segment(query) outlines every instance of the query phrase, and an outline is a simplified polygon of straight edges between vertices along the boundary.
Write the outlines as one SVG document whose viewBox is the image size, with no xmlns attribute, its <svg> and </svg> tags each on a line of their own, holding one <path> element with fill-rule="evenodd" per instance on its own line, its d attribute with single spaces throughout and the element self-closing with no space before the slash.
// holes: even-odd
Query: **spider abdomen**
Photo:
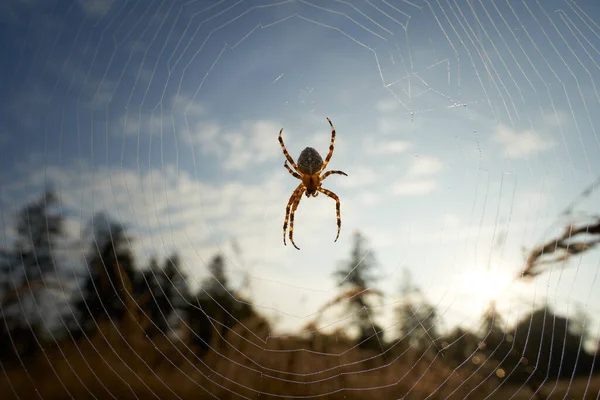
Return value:
<svg viewBox="0 0 600 400">
<path fill-rule="evenodd" d="M 301 173 L 311 175 L 316 173 L 320 170 L 323 165 L 323 160 L 319 153 L 315 149 L 311 147 L 306 147 L 300 154 L 297 161 L 297 165 L 298 169 Z"/>
</svg>

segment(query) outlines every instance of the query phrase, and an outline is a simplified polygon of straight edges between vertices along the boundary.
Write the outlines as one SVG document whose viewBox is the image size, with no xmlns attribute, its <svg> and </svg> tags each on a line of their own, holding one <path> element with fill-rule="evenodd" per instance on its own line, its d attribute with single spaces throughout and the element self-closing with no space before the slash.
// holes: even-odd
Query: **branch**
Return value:
<svg viewBox="0 0 600 400">
<path fill-rule="evenodd" d="M 571 223 L 560 236 L 541 245 L 533 249 L 528 256 L 521 278 L 533 278 L 545 272 L 543 266 L 554 263 L 566 261 L 573 256 L 590 250 L 600 243 L 600 219 L 592 223 L 576 227 Z M 596 237 L 574 241 L 575 237 L 579 235 L 591 235 Z M 555 253 L 559 253 L 557 255 L 548 259 L 544 257 Z"/>
</svg>

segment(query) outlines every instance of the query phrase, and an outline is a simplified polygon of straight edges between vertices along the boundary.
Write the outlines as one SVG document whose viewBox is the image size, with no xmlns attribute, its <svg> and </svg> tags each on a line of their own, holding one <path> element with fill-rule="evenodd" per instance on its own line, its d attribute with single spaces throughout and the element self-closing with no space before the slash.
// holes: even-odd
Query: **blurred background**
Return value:
<svg viewBox="0 0 600 400">
<path fill-rule="evenodd" d="M 596 358 L 600 336 L 599 239 L 600 140 L 599 136 L 600 10 L 594 0 L 519 0 L 454 2 L 443 0 L 212 1 L 6 0 L 0 4 L 0 194 L 0 390 L 16 398 L 323 398 L 536 398 L 596 396 L 600 388 Z M 328 116 L 338 132 L 328 170 L 343 170 L 348 176 L 330 175 L 322 186 L 340 196 L 342 233 L 336 243 L 336 201 L 324 195 L 302 199 L 294 216 L 294 240 L 300 250 L 283 243 L 286 206 L 299 181 L 286 172 L 278 132 L 294 160 L 305 147 L 313 147 L 325 158 L 331 138 Z"/>
</svg>

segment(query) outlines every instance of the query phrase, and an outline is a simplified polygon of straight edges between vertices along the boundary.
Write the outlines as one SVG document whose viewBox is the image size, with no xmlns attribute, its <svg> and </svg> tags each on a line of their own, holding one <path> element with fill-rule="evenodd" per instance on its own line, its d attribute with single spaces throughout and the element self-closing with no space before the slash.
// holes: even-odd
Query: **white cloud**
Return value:
<svg viewBox="0 0 600 400">
<path fill-rule="evenodd" d="M 395 195 L 404 196 L 421 195 L 430 193 L 435 190 L 437 185 L 435 180 L 431 179 L 426 179 L 424 180 L 402 180 L 395 182 L 392 186 L 392 191 Z"/>
<path fill-rule="evenodd" d="M 500 144 L 504 147 L 504 155 L 511 158 L 522 158 L 548 150 L 554 146 L 554 142 L 550 139 L 542 138 L 537 132 L 530 130 L 525 130 L 521 132 L 516 132 L 508 127 L 503 125 L 499 125 L 493 138 L 494 141 Z"/>
<path fill-rule="evenodd" d="M 228 170 L 241 170 L 247 168 L 251 168 L 268 160 L 278 157 L 282 157 L 280 148 L 276 135 L 280 128 L 274 122 L 262 120 L 246 122 L 242 122 L 241 132 L 223 133 L 222 138 L 228 146 L 229 152 L 224 164 L 224 168 Z"/>
<path fill-rule="evenodd" d="M 103 16 L 108 12 L 115 0 L 77 0 L 80 7 L 86 14 L 91 15 L 99 16 L 99 17 Z"/>
<path fill-rule="evenodd" d="M 437 188 L 437 182 L 433 176 L 443 169 L 443 163 L 436 157 L 428 157 L 420 156 L 414 158 L 408 168 L 404 178 L 398 180 L 392 184 L 392 193 L 400 196 L 417 195 L 429 194 Z"/>
<path fill-rule="evenodd" d="M 375 106 L 376 110 L 382 113 L 397 110 L 401 104 L 397 101 L 399 100 L 391 99 L 384 99 L 386 100 L 381 100 L 377 102 Z"/>
<path fill-rule="evenodd" d="M 213 255 L 214 246 L 225 241 L 232 236 L 240 239 L 258 237 L 263 243 L 263 247 L 272 247 L 274 243 L 280 243 L 285 204 L 290 193 L 282 184 L 284 173 L 269 175 L 265 181 L 255 184 L 239 181 L 213 184 L 196 180 L 193 176 L 173 165 L 166 165 L 164 169 L 154 169 L 142 174 L 133 169 L 124 169 L 118 166 L 108 169 L 93 168 L 86 163 L 66 166 L 47 165 L 43 168 L 30 168 L 27 175 L 3 185 L 1 210 L 6 213 L 14 211 L 14 207 L 25 204 L 23 194 L 25 189 L 27 199 L 32 200 L 40 195 L 46 183 L 56 188 L 63 208 L 74 220 L 68 223 L 68 230 L 73 233 L 79 233 L 79 220 L 86 222 L 97 212 L 106 210 L 113 217 L 128 227 L 134 248 L 141 261 L 145 262 L 147 253 L 156 252 L 160 257 L 174 249 L 181 250 L 184 261 L 193 265 L 197 272 L 204 273 L 199 257 L 207 258 Z M 331 219 L 316 220 L 317 224 L 330 225 Z M 253 257 L 262 253 L 250 251 Z M 331 212 L 330 208 L 318 211 Z M 275 258 L 280 254 L 273 250 Z M 280 251 L 286 251 L 282 245 Z"/>
<path fill-rule="evenodd" d="M 371 168 L 361 166 L 353 169 L 351 173 L 348 171 L 343 171 L 348 173 L 348 177 L 337 175 L 332 175 L 328 177 L 323 185 L 325 186 L 330 179 L 334 177 L 339 177 L 339 181 L 335 184 L 338 186 L 348 188 L 360 187 L 364 187 L 374 183 L 378 181 L 378 175 L 376 171 Z"/>
<path fill-rule="evenodd" d="M 413 146 L 411 142 L 400 140 L 387 140 L 377 141 L 372 137 L 369 136 L 364 139 L 364 145 L 365 153 L 371 155 L 376 156 L 380 156 L 400 154 L 405 152 Z"/>
<path fill-rule="evenodd" d="M 171 103 L 173 107 L 174 112 L 184 114 L 188 116 L 199 116 L 205 114 L 205 109 L 203 105 L 198 101 L 191 98 L 187 95 L 182 94 L 178 93 L 172 97 Z"/>
<path fill-rule="evenodd" d="M 179 136 L 188 143 L 198 147 L 200 151 L 206 154 L 217 155 L 224 158 L 223 163 L 223 169 L 231 171 L 238 171 L 258 165 L 277 157 L 283 157 L 277 138 L 277 134 L 280 128 L 274 122 L 266 120 L 243 121 L 240 128 L 235 130 L 226 130 L 216 122 L 212 121 L 199 120 L 193 124 L 189 134 L 181 125 L 178 129 Z"/>
<path fill-rule="evenodd" d="M 358 194 L 358 199 L 359 203 L 365 206 L 373 206 L 379 203 L 380 202 L 380 198 L 376 193 L 372 192 L 360 192 L 362 193 Z"/>
<path fill-rule="evenodd" d="M 168 115 L 162 114 L 160 112 L 154 113 L 137 112 L 133 111 L 122 115 L 118 121 L 118 128 L 114 132 L 118 135 L 159 135 L 163 133 L 165 129 L 172 129 L 172 117 Z"/>
<path fill-rule="evenodd" d="M 181 128 L 180 135 L 186 142 L 199 147 L 204 154 L 212 153 L 223 157 L 225 149 L 223 143 L 220 142 L 219 138 L 219 134 L 221 131 L 221 127 L 216 122 L 204 121 L 200 121 L 195 124 L 189 134 L 185 129 Z"/>
<path fill-rule="evenodd" d="M 412 177 L 416 177 L 434 175 L 442 169 L 442 165 L 441 161 L 437 158 L 433 157 L 415 157 L 409 168 L 407 172 L 407 176 Z"/>
<path fill-rule="evenodd" d="M 459 216 L 453 213 L 445 213 L 442 219 L 444 226 L 459 227 L 461 222 Z"/>
<path fill-rule="evenodd" d="M 564 126 L 567 122 L 568 116 L 564 111 L 558 110 L 555 112 L 542 113 L 542 120 L 546 127 L 547 128 L 556 128 L 560 125 Z"/>
<path fill-rule="evenodd" d="M 397 120 L 397 118 L 379 118 L 377 121 L 379 131 L 385 134 L 397 132 L 400 130 L 399 124 Z"/>
</svg>

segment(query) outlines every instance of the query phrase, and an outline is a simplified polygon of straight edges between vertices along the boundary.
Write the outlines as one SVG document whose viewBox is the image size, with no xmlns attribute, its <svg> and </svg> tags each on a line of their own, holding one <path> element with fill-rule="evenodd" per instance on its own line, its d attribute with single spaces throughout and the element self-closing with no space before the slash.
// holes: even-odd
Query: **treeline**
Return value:
<svg viewBox="0 0 600 400">
<path fill-rule="evenodd" d="M 192 290 L 178 253 L 168 255 L 162 263 L 154 256 L 147 265 L 139 266 L 132 251 L 132 240 L 123 224 L 102 213 L 95 215 L 79 238 L 67 237 L 63 213 L 55 193 L 48 191 L 39 199 L 25 206 L 18 214 L 14 240 L 6 249 L 0 249 L 0 362 L 5 370 L 24 369 L 47 351 L 67 342 L 76 343 L 89 338 L 103 326 L 99 320 L 118 327 L 117 332 L 125 336 L 123 321 L 136 314 L 131 323 L 148 338 L 167 338 L 170 343 L 180 342 L 199 359 L 211 352 L 218 352 L 215 343 L 231 342 L 235 335 L 251 340 L 255 332 L 240 331 L 240 325 L 259 331 L 269 331 L 269 322 L 252 307 L 250 299 L 240 298 L 229 282 L 224 256 L 216 254 L 208 264 L 209 276 L 198 289 Z M 389 334 L 377 323 L 377 303 L 384 295 L 375 288 L 380 278 L 378 263 L 361 233 L 355 233 L 351 255 L 336 268 L 334 274 L 341 288 L 341 293 L 322 308 L 321 313 L 336 305 L 348 307 L 354 317 L 348 328 L 356 332 L 356 336 L 341 335 L 349 347 L 381 355 L 383 364 L 402 352 L 417 352 L 422 356 L 411 358 L 412 363 L 439 361 L 446 365 L 444 372 L 465 379 L 474 375 L 470 371 L 486 372 L 478 379 L 489 382 L 509 382 L 529 385 L 535 392 L 545 380 L 591 375 L 599 369 L 594 355 L 584 351 L 586 314 L 570 319 L 555 314 L 549 307 L 536 310 L 521 320 L 514 329 L 507 330 L 492 304 L 479 332 L 464 331 L 458 328 L 449 333 L 441 333 L 437 311 L 411 281 L 409 273 L 405 271 L 399 290 L 402 300 L 395 310 L 395 337 L 386 339 Z M 336 347 L 330 337 L 319 333 L 319 316 L 298 333 L 294 346 L 312 348 L 318 340 L 322 351 Z"/>
<path fill-rule="evenodd" d="M 11 247 L 0 252 L 0 359 L 5 362 L 35 355 L 45 343 L 67 338 L 76 339 L 96 329 L 98 319 L 120 320 L 133 311 L 142 311 L 150 322 L 145 329 L 147 336 L 176 335 L 182 331 L 182 324 L 188 325 L 192 332 L 191 343 L 197 347 L 200 353 L 207 348 L 213 334 L 219 334 L 232 327 L 235 322 L 255 314 L 249 303 L 235 297 L 225 273 L 225 263 L 222 255 L 215 255 L 208 267 L 212 276 L 196 292 L 192 292 L 178 253 L 169 255 L 161 266 L 154 256 L 146 266 L 138 267 L 132 249 L 132 238 L 127 234 L 125 226 L 102 213 L 96 214 L 79 241 L 68 238 L 65 229 L 65 220 L 59 206 L 57 196 L 51 191 L 20 211 L 17 220 L 17 238 Z M 82 266 L 73 260 L 81 260 Z"/>
</svg>

